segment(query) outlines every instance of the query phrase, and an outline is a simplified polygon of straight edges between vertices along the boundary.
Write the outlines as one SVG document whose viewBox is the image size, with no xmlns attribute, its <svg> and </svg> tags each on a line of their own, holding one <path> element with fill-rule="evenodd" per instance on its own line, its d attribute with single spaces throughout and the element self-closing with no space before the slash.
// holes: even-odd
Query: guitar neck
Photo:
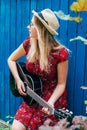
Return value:
<svg viewBox="0 0 87 130">
<path fill-rule="evenodd" d="M 60 119 L 68 118 L 67 119 L 71 124 L 72 120 L 72 114 L 68 112 L 67 112 L 64 110 L 60 109 L 56 110 L 53 108 L 52 107 L 51 105 L 50 105 L 37 94 L 30 88 L 27 86 L 26 87 L 26 93 L 30 96 L 37 102 L 41 105 L 41 106 L 46 107 L 50 110 L 50 113 L 54 115 Z"/>
<path fill-rule="evenodd" d="M 30 88 L 27 86 L 26 87 L 26 93 L 30 96 L 37 102 L 42 106 L 44 107 L 48 107 L 48 109 L 49 109 L 51 114 L 54 114 L 54 110 L 56 109 L 52 108 L 52 106 L 51 106 L 44 100 L 37 94 Z"/>
</svg>

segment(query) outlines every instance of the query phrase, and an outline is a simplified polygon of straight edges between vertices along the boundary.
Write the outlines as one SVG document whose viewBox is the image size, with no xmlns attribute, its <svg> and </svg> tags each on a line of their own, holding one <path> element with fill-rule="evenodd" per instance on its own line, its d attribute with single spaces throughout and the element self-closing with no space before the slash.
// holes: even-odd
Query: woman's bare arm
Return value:
<svg viewBox="0 0 87 130">
<path fill-rule="evenodd" d="M 8 61 L 8 65 L 10 69 L 10 70 L 12 73 L 17 84 L 18 89 L 21 95 L 25 95 L 22 90 L 25 90 L 23 83 L 20 78 L 17 70 L 16 63 L 17 60 L 25 55 L 25 51 L 23 47 L 23 44 L 22 44 L 9 56 Z"/>
</svg>

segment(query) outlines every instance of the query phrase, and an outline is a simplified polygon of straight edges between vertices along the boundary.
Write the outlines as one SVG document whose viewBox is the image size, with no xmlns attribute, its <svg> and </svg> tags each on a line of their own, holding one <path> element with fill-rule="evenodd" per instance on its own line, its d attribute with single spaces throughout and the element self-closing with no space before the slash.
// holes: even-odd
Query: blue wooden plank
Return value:
<svg viewBox="0 0 87 130">
<path fill-rule="evenodd" d="M 21 5 L 22 11 L 21 18 L 22 24 L 21 25 L 22 33 L 21 37 L 22 35 L 22 41 L 27 37 L 28 33 L 27 26 L 29 23 L 29 15 L 30 17 L 29 12 L 30 14 L 29 9 L 30 5 L 29 7 L 29 2 L 27 1 L 21 1 Z"/>
<path fill-rule="evenodd" d="M 30 10 L 31 8 L 30 13 L 30 21 L 32 18 L 32 14 L 33 16 L 32 11 L 33 10 L 35 10 L 36 12 L 37 8 L 37 1 L 35 0 L 31 0 L 31 6 Z"/>
<path fill-rule="evenodd" d="M 0 89 L 1 94 L 0 103 L 0 118 L 3 119 L 5 118 L 5 112 L 4 114 L 5 110 L 5 102 L 4 104 L 5 100 L 5 96 L 4 85 L 4 81 L 3 83 L 4 79 L 4 73 L 0 73 L 1 80 Z"/>
<path fill-rule="evenodd" d="M 0 107 L 1 111 L 0 109 L 1 117 L 1 118 L 5 117 L 4 110 L 5 110 L 4 103 L 5 99 L 5 95 L 4 94 L 5 90 L 4 85 L 5 87 L 4 76 L 4 58 L 5 50 L 4 52 L 5 47 L 3 47 L 4 45 L 4 34 L 5 28 L 4 24 L 5 18 L 5 2 L 2 0 L 1 0 L 1 4 L 0 2 L 1 6 L 0 10 L 1 8 L 0 13 L 0 31 L 1 29 L 0 34 L 0 62 L 1 60 L 0 69 L 0 75 L 1 79 L 0 88 L 1 96 L 0 101 L 0 105 L 1 109 Z"/>
<path fill-rule="evenodd" d="M 44 0 L 38 0 L 37 2 L 36 9 L 37 7 L 37 12 L 38 12 L 44 9 Z"/>
<path fill-rule="evenodd" d="M 20 44 L 22 40 L 21 38 L 21 34 L 22 20 L 21 13 L 22 13 L 21 0 L 18 0 L 16 6 L 16 13 L 17 11 L 16 16 L 16 46 L 17 48 Z"/>
<path fill-rule="evenodd" d="M 17 14 L 16 9 L 16 1 L 12 0 L 14 1 L 10 1 L 10 12 L 11 10 L 10 15 L 10 47 L 9 45 L 10 49 L 10 53 L 12 53 L 16 48 L 16 38 L 15 40 L 16 34 L 16 20 L 17 22 L 16 16 L 16 12 Z M 9 100 L 10 104 L 10 113 L 12 116 L 15 112 L 15 105 L 16 107 L 15 99 L 11 93 L 10 94 L 10 102 Z"/>
<path fill-rule="evenodd" d="M 85 71 L 84 84 L 83 84 L 86 88 L 87 86 L 87 46 L 85 46 Z M 87 90 L 83 90 L 84 92 L 83 105 L 84 103 L 83 107 L 83 115 L 87 116 L 86 109 L 86 104 L 85 106 L 84 101 L 87 100 Z"/>
<path fill-rule="evenodd" d="M 16 107 L 15 105 L 15 110 L 16 112 L 19 107 L 22 101 L 22 97 L 16 97 L 15 99 Z M 15 113 L 14 112 L 14 114 L 15 114 Z"/>
<path fill-rule="evenodd" d="M 68 43 L 67 42 L 68 38 L 67 40 L 67 35 L 68 25 L 68 21 L 60 20 L 60 34 L 59 34 L 62 44 L 66 45 L 66 47 Z M 60 10 L 61 10 L 66 14 L 68 14 L 68 0 L 66 1 L 60 1 Z M 66 5 L 66 6 L 65 7 L 65 5 Z"/>
<path fill-rule="evenodd" d="M 9 0 L 5 2 L 6 7 L 5 8 L 5 15 L 6 13 L 5 20 L 5 30 L 4 41 L 5 49 L 5 53 L 4 60 L 5 58 L 4 67 L 4 72 L 5 70 L 4 74 L 4 78 L 5 86 L 4 87 L 5 91 L 5 95 L 3 96 L 5 96 L 5 100 L 4 105 L 5 103 L 4 107 L 5 105 L 5 113 L 4 111 L 5 115 L 9 115 L 9 108 L 10 110 L 9 103 L 9 88 L 10 90 L 9 85 L 9 72 L 7 63 L 7 59 L 9 55 L 9 49 L 10 35 L 10 1 Z"/>
<path fill-rule="evenodd" d="M 15 27 L 16 23 L 16 12 L 17 14 L 16 9 L 16 5 L 15 1 L 11 1 L 10 4 L 10 12 L 11 10 L 10 17 L 10 46 L 11 54 L 13 52 L 16 47 L 15 41 L 16 29 Z"/>
<path fill-rule="evenodd" d="M 68 97 L 68 106 L 70 110 L 74 112 L 74 108 L 73 110 L 74 106 L 74 94 L 75 88 L 74 90 L 75 84 L 75 75 L 76 67 L 75 69 L 76 63 L 76 55 L 75 57 L 76 53 L 76 48 L 77 50 L 76 42 L 72 42 L 74 43 L 70 42 L 70 40 L 71 38 L 76 37 L 76 24 L 73 22 L 68 22 L 68 26 L 67 35 L 68 48 L 69 48 L 71 52 L 70 53 L 69 64 L 69 68 L 67 82 Z"/>
<path fill-rule="evenodd" d="M 51 9 L 51 0 L 47 1 L 49 0 L 44 0 L 44 8 L 48 8 Z"/>
<path fill-rule="evenodd" d="M 58 0 L 51 0 L 51 6 L 52 10 L 57 11 L 59 10 L 60 6 L 60 1 Z"/>
<path fill-rule="evenodd" d="M 77 51 L 76 60 L 77 58 L 76 63 L 76 67 L 75 82 L 75 86 L 74 99 L 75 103 L 74 101 L 74 108 L 75 114 L 79 114 L 77 115 L 81 114 L 82 111 L 82 107 L 81 107 L 83 103 L 82 104 L 83 100 L 83 95 L 81 90 L 80 87 L 83 83 L 84 79 L 84 65 L 85 57 L 84 53 L 85 55 L 84 45 L 83 45 L 78 42 L 77 49 L 78 47 Z M 78 109 L 79 107 L 79 111 Z M 81 51 L 82 50 L 84 51 Z"/>
<path fill-rule="evenodd" d="M 85 46 L 85 62 L 84 62 L 84 83 L 82 84 L 83 85 L 87 87 L 87 46 L 86 45 L 84 45 Z M 87 15 L 87 12 L 83 12 L 82 18 L 83 17 L 83 23 L 82 24 L 83 24 L 83 30 L 84 30 L 84 32 L 83 33 L 84 33 L 84 37 L 86 37 L 86 34 L 85 33 L 86 33 L 86 30 L 87 30 L 87 25 L 86 24 L 87 23 L 87 18 L 86 15 Z M 86 115 L 87 116 L 87 114 L 85 112 L 87 111 L 85 109 L 86 109 L 86 105 L 84 104 L 84 100 L 87 100 L 87 90 L 83 90 L 85 92 L 83 93 L 83 111 L 82 111 L 83 115 Z M 85 32 L 85 33 L 84 32 Z"/>
</svg>

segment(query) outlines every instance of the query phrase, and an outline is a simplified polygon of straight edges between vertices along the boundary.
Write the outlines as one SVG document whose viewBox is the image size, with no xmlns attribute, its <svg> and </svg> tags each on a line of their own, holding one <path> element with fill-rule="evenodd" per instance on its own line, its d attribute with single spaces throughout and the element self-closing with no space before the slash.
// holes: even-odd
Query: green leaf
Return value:
<svg viewBox="0 0 87 130">
<path fill-rule="evenodd" d="M 85 104 L 87 105 L 87 100 L 85 100 L 84 103 Z"/>
<path fill-rule="evenodd" d="M 6 118 L 13 119 L 13 117 L 9 115 L 7 116 L 6 117 Z"/>
<path fill-rule="evenodd" d="M 77 40 L 81 40 L 83 43 L 87 45 L 87 39 L 84 38 L 80 36 L 77 36 L 77 37 L 70 39 L 70 42 Z"/>
<path fill-rule="evenodd" d="M 57 11 L 59 12 L 55 11 L 54 12 L 57 16 L 59 19 L 65 20 L 69 20 L 70 16 L 68 13 L 68 15 L 64 14 L 65 13 L 61 10 Z"/>
</svg>

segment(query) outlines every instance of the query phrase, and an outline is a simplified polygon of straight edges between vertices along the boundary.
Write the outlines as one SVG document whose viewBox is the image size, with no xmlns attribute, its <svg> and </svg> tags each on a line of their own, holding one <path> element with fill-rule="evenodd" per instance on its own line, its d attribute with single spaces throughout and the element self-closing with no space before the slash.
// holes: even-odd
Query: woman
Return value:
<svg viewBox="0 0 87 130">
<path fill-rule="evenodd" d="M 68 49 L 66 48 L 53 38 L 55 37 L 53 36 L 58 34 L 55 30 L 59 28 L 59 23 L 54 13 L 49 9 L 46 9 L 38 13 L 34 11 L 33 12 L 33 16 L 30 24 L 28 28 L 30 34 L 28 38 L 26 38 L 24 42 L 9 56 L 8 60 L 8 64 L 17 84 L 17 88 L 20 94 L 24 96 L 26 96 L 27 95 L 23 92 L 25 89 L 23 82 L 20 78 L 17 69 L 16 65 L 16 61 L 23 56 L 26 55 L 26 69 L 30 72 L 35 74 L 39 76 L 42 82 L 42 87 L 43 85 L 42 92 L 42 97 L 46 102 L 52 106 L 52 107 L 57 108 L 67 107 L 67 102 L 66 83 L 68 67 Z M 45 107 L 41 108 L 41 106 L 37 104 L 38 105 L 29 105 L 25 102 L 23 101 L 16 114 L 12 125 L 12 130 L 37 130 L 42 123 L 48 118 L 52 119 L 53 123 L 54 124 L 50 124 L 53 125 L 59 120 L 53 115 L 51 115 L 49 110 Z"/>
</svg>

